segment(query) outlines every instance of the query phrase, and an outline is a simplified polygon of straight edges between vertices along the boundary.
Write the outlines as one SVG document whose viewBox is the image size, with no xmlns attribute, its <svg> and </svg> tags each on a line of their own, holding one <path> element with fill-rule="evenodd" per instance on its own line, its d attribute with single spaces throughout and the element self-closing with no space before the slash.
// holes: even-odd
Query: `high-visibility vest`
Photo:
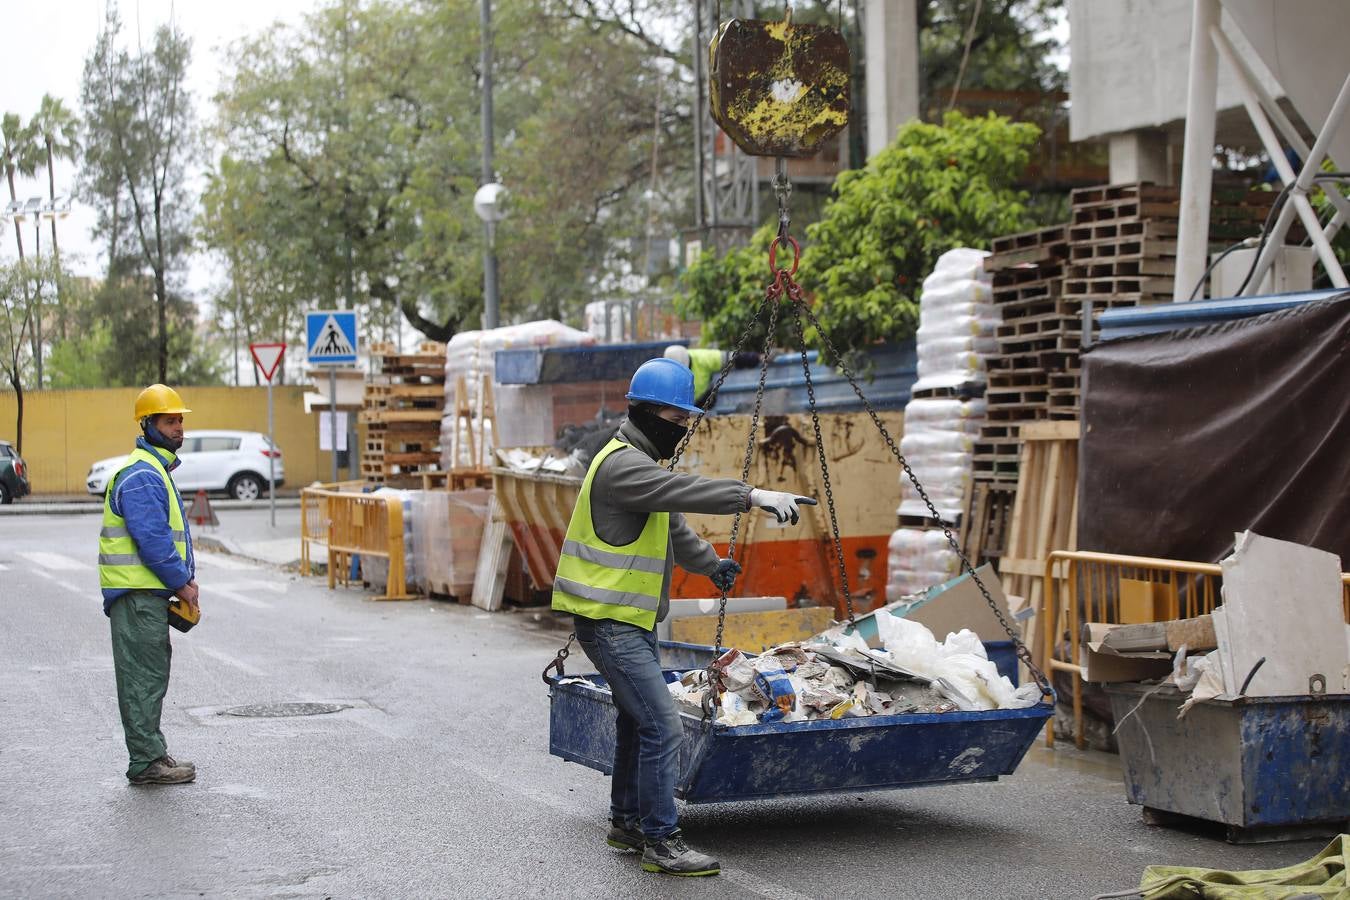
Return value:
<svg viewBox="0 0 1350 900">
<path fill-rule="evenodd" d="M 552 608 L 594 619 L 618 620 L 650 630 L 654 629 L 662 591 L 669 539 L 670 514 L 666 511 L 649 513 L 643 530 L 633 542 L 620 546 L 611 545 L 600 538 L 594 528 L 590 498 L 594 476 L 603 462 L 612 452 L 631 446 L 618 439 L 612 439 L 593 460 L 582 485 L 565 537 L 553 587 Z"/>
<path fill-rule="evenodd" d="M 720 371 L 724 363 L 723 351 L 714 349 L 689 349 L 690 367 L 694 377 L 694 398 L 700 398 L 711 386 L 713 380 Z"/>
<path fill-rule="evenodd" d="M 125 518 L 114 513 L 111 506 L 111 497 L 118 475 L 136 462 L 148 462 L 162 478 L 169 498 L 168 519 L 175 548 L 182 560 L 187 561 L 187 535 L 180 498 L 174 484 L 162 462 L 155 454 L 138 447 L 127 458 L 109 480 L 105 498 L 102 527 L 100 534 L 98 567 L 101 587 L 106 589 L 137 590 L 165 590 L 169 589 L 142 560 L 135 543 L 127 529 Z"/>
</svg>

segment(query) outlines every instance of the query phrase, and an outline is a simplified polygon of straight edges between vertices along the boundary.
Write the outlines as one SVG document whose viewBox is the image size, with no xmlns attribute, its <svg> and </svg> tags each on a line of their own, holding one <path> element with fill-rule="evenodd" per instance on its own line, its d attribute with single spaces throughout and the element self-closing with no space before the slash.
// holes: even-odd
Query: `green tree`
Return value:
<svg viewBox="0 0 1350 900">
<path fill-rule="evenodd" d="M 190 57 L 190 41 L 173 25 L 159 26 L 149 47 L 132 52 L 120 46 L 121 24 L 115 6 L 110 6 L 101 32 L 84 68 L 81 97 L 84 119 L 83 185 L 97 215 L 96 234 L 109 240 L 108 291 L 137 293 L 143 276 L 149 280 L 154 303 L 141 327 L 154 323 L 153 367 L 159 381 L 168 380 L 172 365 L 170 323 L 173 296 L 189 247 L 194 202 L 185 176 L 196 149 L 197 136 L 191 99 L 184 84 Z"/>
<path fill-rule="evenodd" d="M 376 329 L 391 329 L 399 315 L 426 336 L 444 341 L 464 327 L 477 327 L 482 306 L 481 227 L 470 204 L 478 184 L 480 147 L 478 1 L 361 4 L 342 0 L 317 10 L 296 27 L 274 29 L 231 48 L 231 74 L 220 97 L 219 130 L 227 147 L 205 200 L 204 235 L 233 273 L 227 295 L 239 292 L 238 306 L 343 305 L 349 296 Z M 642 190 L 651 184 L 651 160 L 672 169 L 684 155 L 653 153 L 653 140 L 668 147 L 681 124 L 681 92 L 639 37 L 562 15 L 554 3 L 501 0 L 494 7 L 496 163 L 513 196 L 511 218 L 497 231 L 504 316 L 564 315 L 580 308 L 607 274 L 632 265 L 647 208 Z"/>
<path fill-rule="evenodd" d="M 1034 126 L 994 116 L 971 118 L 951 112 L 941 125 L 913 122 L 901 128 L 895 142 L 872 159 L 864 169 L 841 172 L 821 220 L 805 229 L 808 240 L 798 275 L 828 336 L 840 350 L 857 350 L 879 341 L 895 341 L 912 336 L 917 325 L 920 284 L 943 252 L 961 246 L 984 248 L 992 237 L 1028 228 L 1025 193 L 1012 187 L 1039 132 Z M 773 232 L 762 229 L 752 247 L 719 260 L 706 253 L 686 274 L 677 307 L 685 316 L 703 318 L 705 339 L 724 347 L 733 344 L 767 278 L 764 250 Z"/>
<path fill-rule="evenodd" d="M 30 129 L 43 148 L 49 188 L 49 200 L 54 204 L 56 198 L 55 185 L 55 160 L 74 160 L 78 149 L 76 134 L 79 124 L 78 118 L 61 99 L 45 93 L 40 102 L 38 110 L 30 124 Z M 62 285 L 63 279 L 57 278 L 57 300 L 59 337 L 64 339 L 66 335 L 66 319 Z M 61 272 L 57 228 L 57 220 L 54 215 L 50 221 L 52 244 L 52 253 L 57 272 Z"/>
<path fill-rule="evenodd" d="M 1063 47 L 1051 32 L 1055 25 L 1065 14 L 1065 0 L 929 0 L 918 4 L 921 86 L 921 109 L 947 109 L 954 88 L 1045 93 L 1066 90 L 1067 73 L 1053 63 L 1053 55 Z"/>
<path fill-rule="evenodd" d="M 0 370 L 16 397 L 15 445 L 22 454 L 25 384 L 34 369 L 31 340 L 42 283 L 53 276 L 52 264 L 29 259 L 22 259 L 12 262 L 0 262 Z"/>
</svg>

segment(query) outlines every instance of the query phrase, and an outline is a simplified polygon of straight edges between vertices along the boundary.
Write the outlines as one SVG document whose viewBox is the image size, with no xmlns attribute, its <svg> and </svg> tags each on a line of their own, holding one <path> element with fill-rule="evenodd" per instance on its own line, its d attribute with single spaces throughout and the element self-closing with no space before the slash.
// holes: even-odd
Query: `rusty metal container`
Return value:
<svg viewBox="0 0 1350 900">
<path fill-rule="evenodd" d="M 833 605 L 839 615 L 843 612 L 825 493 L 821 484 L 811 417 L 806 414 L 762 417 L 749 482 L 755 486 L 816 496 L 822 502 L 796 526 L 780 525 L 758 510 L 744 515 L 737 552 L 745 569 L 735 589 L 742 596 L 787 596 L 790 605 Z M 833 413 L 820 415 L 821 434 L 829 464 L 849 583 L 859 612 L 884 603 L 888 538 L 894 529 L 900 491 L 897 464 L 866 413 Z M 527 474 L 499 468 L 492 471 L 498 507 L 523 554 L 534 586 L 542 590 L 551 588 L 560 550 L 581 480 L 550 474 Z M 748 416 L 710 416 L 692 440 L 678 469 L 712 477 L 739 478 L 750 421 Z M 729 540 L 732 516 L 689 515 L 687 519 L 697 532 L 724 553 Z M 677 569 L 672 582 L 672 597 L 701 598 L 710 595 L 708 579 Z M 899 439 L 904 417 L 897 410 L 879 413 L 891 434 Z"/>
</svg>

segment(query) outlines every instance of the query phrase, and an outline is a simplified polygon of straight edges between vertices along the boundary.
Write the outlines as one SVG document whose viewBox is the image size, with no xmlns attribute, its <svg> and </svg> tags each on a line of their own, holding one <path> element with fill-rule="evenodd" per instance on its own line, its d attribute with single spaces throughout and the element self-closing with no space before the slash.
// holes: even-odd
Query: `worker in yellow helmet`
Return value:
<svg viewBox="0 0 1350 900">
<path fill-rule="evenodd" d="M 762 357 L 758 352 L 744 352 L 738 353 L 708 348 L 691 348 L 681 344 L 672 344 L 664 352 L 663 357 L 673 360 L 691 371 L 694 377 L 694 405 L 703 408 L 716 377 L 722 368 L 730 361 L 735 369 L 752 368 L 760 365 Z"/>
<path fill-rule="evenodd" d="M 184 414 L 190 412 L 177 392 L 161 383 L 144 388 L 135 401 L 135 418 L 141 431 L 133 451 L 108 481 L 99 544 L 98 566 L 105 615 L 109 616 L 119 708 L 130 760 L 126 775 L 132 784 L 179 784 L 195 780 L 194 764 L 170 757 L 159 723 L 170 674 L 170 605 L 175 599 L 187 602 L 196 621 L 198 596 L 192 543 L 182 501 L 169 474 L 180 464 L 176 454 L 184 440 Z"/>
</svg>

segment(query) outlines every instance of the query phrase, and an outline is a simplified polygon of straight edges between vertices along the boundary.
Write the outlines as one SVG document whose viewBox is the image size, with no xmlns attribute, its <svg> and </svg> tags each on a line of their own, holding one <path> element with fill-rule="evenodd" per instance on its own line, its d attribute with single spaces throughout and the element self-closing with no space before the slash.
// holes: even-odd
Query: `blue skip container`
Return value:
<svg viewBox="0 0 1350 900">
<path fill-rule="evenodd" d="M 1054 711 L 1047 702 L 1026 709 L 881 716 L 727 727 L 682 710 L 684 736 L 675 796 L 689 803 L 721 802 L 840 792 L 855 792 L 986 781 L 1012 774 Z M 550 753 L 610 775 L 615 743 L 615 709 L 603 678 L 593 673 L 564 685 L 550 676 Z M 708 664 L 712 647 L 662 644 L 663 660 L 686 668 L 666 671 L 667 682 L 676 680 L 684 670 Z"/>
</svg>

